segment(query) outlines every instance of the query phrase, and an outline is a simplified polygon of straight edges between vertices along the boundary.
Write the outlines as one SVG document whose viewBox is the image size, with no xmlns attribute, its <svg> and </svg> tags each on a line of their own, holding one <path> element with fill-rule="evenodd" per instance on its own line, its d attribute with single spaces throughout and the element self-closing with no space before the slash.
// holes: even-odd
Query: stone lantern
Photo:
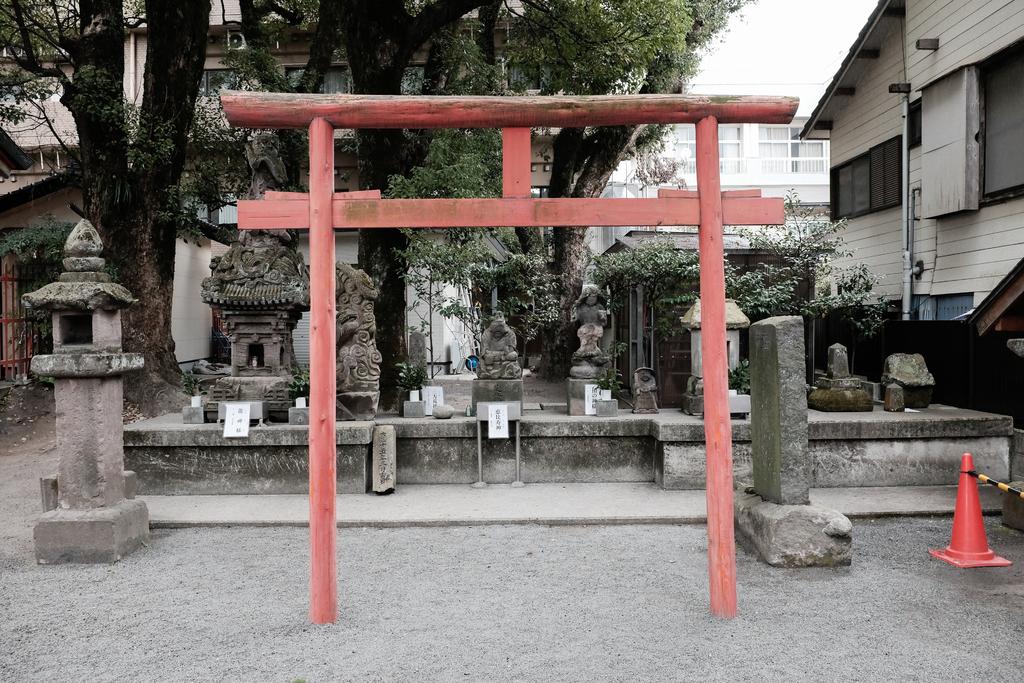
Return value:
<svg viewBox="0 0 1024 683">
<path fill-rule="evenodd" d="M 125 287 L 111 282 L 103 270 L 102 243 L 96 229 L 84 219 L 74 227 L 65 244 L 64 269 L 58 280 L 22 297 L 27 308 L 51 311 L 54 353 L 36 356 L 30 362 L 34 374 L 55 378 L 56 442 L 59 458 L 56 508 L 43 513 L 34 529 L 36 558 L 39 563 L 112 563 L 140 547 L 149 537 L 148 512 L 143 501 L 126 498 L 123 450 L 123 373 L 143 368 L 142 355 L 122 352 L 121 310 L 137 302 Z"/>
<path fill-rule="evenodd" d="M 703 374 L 701 348 L 701 306 L 699 298 L 680 319 L 683 326 L 690 330 L 691 342 L 690 348 L 691 360 L 691 374 L 687 384 L 687 390 L 683 397 L 683 412 L 692 415 L 703 415 Z M 726 337 L 728 366 L 730 371 L 739 366 L 740 330 L 748 328 L 751 322 L 733 300 L 726 300 Z"/>
</svg>

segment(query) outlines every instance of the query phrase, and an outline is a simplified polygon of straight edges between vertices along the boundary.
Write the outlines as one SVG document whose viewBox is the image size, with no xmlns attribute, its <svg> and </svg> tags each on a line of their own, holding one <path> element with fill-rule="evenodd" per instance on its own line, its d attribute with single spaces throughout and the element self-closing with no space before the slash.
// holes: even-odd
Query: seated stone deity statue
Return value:
<svg viewBox="0 0 1024 683">
<path fill-rule="evenodd" d="M 479 357 L 480 361 L 477 373 L 478 380 L 500 380 L 519 379 L 523 376 L 519 360 L 516 335 L 506 322 L 503 315 L 499 313 L 492 320 L 483 335 Z"/>
<path fill-rule="evenodd" d="M 600 346 L 608 319 L 605 296 L 596 286 L 590 285 L 584 287 L 576 303 L 574 320 L 580 324 L 577 333 L 581 345 L 573 355 L 570 376 L 579 379 L 591 379 L 603 376 L 611 359 Z"/>
</svg>

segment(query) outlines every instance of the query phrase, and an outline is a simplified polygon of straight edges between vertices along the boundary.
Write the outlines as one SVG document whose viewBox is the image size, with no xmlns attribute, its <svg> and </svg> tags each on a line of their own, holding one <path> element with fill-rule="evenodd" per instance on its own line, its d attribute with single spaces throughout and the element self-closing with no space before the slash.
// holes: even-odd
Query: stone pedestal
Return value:
<svg viewBox="0 0 1024 683">
<path fill-rule="evenodd" d="M 523 396 L 523 379 L 508 379 L 486 380 L 478 379 L 472 381 L 472 390 L 471 399 L 473 414 L 477 414 L 477 404 L 483 402 L 518 403 L 521 411 Z"/>
<path fill-rule="evenodd" d="M 807 452 L 808 432 L 804 350 L 803 321 L 799 316 L 771 317 L 750 326 L 751 430 L 754 488 L 767 501 L 785 505 L 801 505 L 809 502 L 808 494 L 813 475 L 812 462 Z"/>
<path fill-rule="evenodd" d="M 182 424 L 204 424 L 205 420 L 204 409 L 200 406 L 187 406 L 182 409 Z"/>
<path fill-rule="evenodd" d="M 735 501 L 735 525 L 737 541 L 767 564 L 778 567 L 845 566 L 852 562 L 852 523 L 844 515 L 829 509 L 813 505 L 780 505 L 762 500 L 758 495 L 738 492 Z"/>
<path fill-rule="evenodd" d="M 309 407 L 291 407 L 288 411 L 288 424 L 293 425 L 309 425 Z"/>
<path fill-rule="evenodd" d="M 337 419 L 343 421 L 366 421 L 373 420 L 376 416 L 379 399 L 379 391 L 353 392 L 340 393 L 337 395 L 336 410 Z"/>
<path fill-rule="evenodd" d="M 595 403 L 596 416 L 601 417 L 615 417 L 618 413 L 618 400 L 597 400 Z"/>
<path fill-rule="evenodd" d="M 372 489 L 375 494 L 388 494 L 394 492 L 396 485 L 396 431 L 394 426 L 388 425 L 378 425 L 374 427 L 372 445 Z"/>
<path fill-rule="evenodd" d="M 594 380 L 576 379 L 571 378 L 567 380 L 567 413 L 571 416 L 582 416 L 586 415 L 586 400 L 585 389 L 586 385 L 596 385 L 598 381 Z"/>
<path fill-rule="evenodd" d="M 113 563 L 141 547 L 149 539 L 148 512 L 146 506 L 142 501 L 125 499 L 113 505 L 84 509 L 72 509 L 60 508 L 44 513 L 39 519 L 34 530 L 36 561 L 41 564 L 76 563 Z"/>
</svg>

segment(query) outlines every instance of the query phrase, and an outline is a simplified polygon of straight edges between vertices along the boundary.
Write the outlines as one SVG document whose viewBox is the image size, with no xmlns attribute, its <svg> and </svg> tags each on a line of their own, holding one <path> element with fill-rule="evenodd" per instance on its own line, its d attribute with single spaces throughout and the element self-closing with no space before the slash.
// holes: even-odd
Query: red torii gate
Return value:
<svg viewBox="0 0 1024 683">
<path fill-rule="evenodd" d="M 718 123 L 790 123 L 799 102 L 794 98 L 657 95 L 573 97 L 434 97 L 309 95 L 225 91 L 220 98 L 229 123 L 250 128 L 308 128 L 310 156 L 309 193 L 268 192 L 263 200 L 237 202 L 239 229 L 309 229 L 311 299 L 309 445 L 311 565 L 311 621 L 320 624 L 337 620 L 336 535 L 335 497 L 336 483 L 335 257 L 334 228 L 396 228 L 699 225 L 699 245 L 707 483 L 708 548 L 711 612 L 720 617 L 736 615 L 735 558 L 731 429 L 727 391 L 723 225 L 781 224 L 784 220 L 782 199 L 761 198 L 759 191 L 720 191 Z M 654 199 L 530 199 L 531 128 L 696 123 L 697 191 L 661 190 Z M 381 199 L 379 190 L 334 194 L 334 128 L 364 129 L 502 128 L 503 147 L 503 197 L 499 199 Z"/>
</svg>

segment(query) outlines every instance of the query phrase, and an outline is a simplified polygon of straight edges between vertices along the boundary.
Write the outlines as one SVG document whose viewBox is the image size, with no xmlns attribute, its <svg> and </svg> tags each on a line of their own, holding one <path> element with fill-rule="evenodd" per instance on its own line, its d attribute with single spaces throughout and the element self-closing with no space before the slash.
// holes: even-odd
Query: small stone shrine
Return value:
<svg viewBox="0 0 1024 683">
<path fill-rule="evenodd" d="M 602 347 L 605 326 L 609 320 L 605 296 L 597 286 L 588 285 L 583 287 L 575 305 L 574 322 L 578 323 L 577 335 L 580 342 L 579 348 L 573 353 L 571 366 L 567 383 L 567 402 L 569 415 L 577 416 L 586 414 L 586 386 L 605 376 L 611 368 L 611 358 Z"/>
<path fill-rule="evenodd" d="M 642 367 L 633 372 L 632 394 L 634 403 L 632 413 L 637 414 L 658 414 L 657 391 L 657 385 L 655 372 L 652 368 Z"/>
<path fill-rule="evenodd" d="M 691 415 L 703 415 L 704 410 L 703 397 L 703 373 L 701 339 L 701 306 L 699 298 L 680 319 L 682 326 L 690 330 L 691 342 L 690 346 L 691 372 L 682 401 L 682 412 Z M 726 336 L 728 367 L 732 371 L 740 365 L 740 330 L 750 327 L 750 320 L 733 300 L 726 300 Z"/>
<path fill-rule="evenodd" d="M 45 511 L 34 528 L 36 560 L 41 564 L 67 563 L 113 563 L 142 546 L 149 538 L 147 505 L 126 494 L 123 442 L 123 374 L 144 367 L 142 354 L 122 353 L 122 327 L 120 311 L 137 302 L 126 288 L 112 282 L 103 270 L 102 245 L 98 232 L 84 219 L 72 230 L 65 243 L 64 271 L 56 281 L 22 297 L 27 308 L 52 312 L 54 353 L 35 356 L 30 363 L 33 374 L 53 377 L 56 409 L 56 449 L 59 454 L 56 507 Z"/>
<path fill-rule="evenodd" d="M 481 339 L 477 377 L 472 384 L 472 407 L 475 414 L 478 402 L 515 402 L 521 405 L 523 394 L 522 369 L 519 362 L 517 338 L 501 313 L 497 313 L 486 328 Z"/>
<path fill-rule="evenodd" d="M 374 306 L 378 292 L 371 279 L 365 272 L 340 261 L 336 266 L 337 316 L 336 344 L 337 348 L 337 420 L 373 420 L 376 415 L 379 401 L 380 365 L 382 357 L 375 343 L 376 325 Z"/>
<path fill-rule="evenodd" d="M 293 332 L 303 312 L 309 310 L 309 272 L 302 255 L 297 249 L 298 235 L 294 231 L 270 231 L 240 231 L 239 236 L 224 255 L 211 260 L 211 275 L 201 282 L 201 300 L 220 311 L 226 335 L 231 345 L 231 376 L 220 379 L 214 385 L 204 409 L 206 422 L 218 420 L 219 404 L 231 401 L 263 402 L 263 416 L 286 423 L 290 406 L 289 387 L 294 365 Z M 247 198 L 257 199 L 287 180 L 272 134 L 257 134 L 246 145 L 246 156 L 253 174 Z"/>
<path fill-rule="evenodd" d="M 927 408 L 930 403 L 936 380 L 928 370 L 924 357 L 920 354 L 895 353 L 885 359 L 881 383 L 885 387 L 894 384 L 903 388 L 905 408 L 918 409 Z"/>
<path fill-rule="evenodd" d="M 827 359 L 827 372 L 825 377 L 817 379 L 813 391 L 808 395 L 807 402 L 810 409 L 827 412 L 869 412 L 873 410 L 873 400 L 863 388 L 860 380 L 851 376 L 849 368 L 847 349 L 841 344 L 835 343 L 828 348 Z"/>
</svg>

